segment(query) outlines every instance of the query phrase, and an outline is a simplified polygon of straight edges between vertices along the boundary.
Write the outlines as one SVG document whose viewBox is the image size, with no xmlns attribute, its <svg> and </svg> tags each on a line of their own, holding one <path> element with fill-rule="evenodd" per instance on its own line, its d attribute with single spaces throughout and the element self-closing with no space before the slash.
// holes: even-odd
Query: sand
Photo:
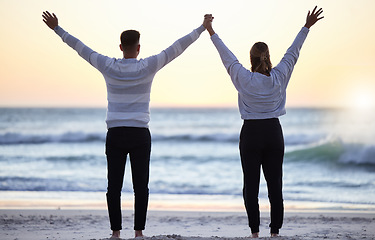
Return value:
<svg viewBox="0 0 375 240">
<path fill-rule="evenodd" d="M 73 239 L 104 240 L 110 237 L 109 221 L 106 210 L 0 210 L 0 240 L 57 239 Z M 144 239 L 157 240 L 161 239 L 180 240 L 212 240 L 247 239 L 250 234 L 245 213 L 241 212 L 217 212 L 169 211 L 159 211 L 151 210 L 148 214 L 146 229 L 143 233 L 148 237 Z M 286 212 L 285 216 L 284 225 L 280 232 L 281 236 L 273 239 L 375 239 L 375 214 L 362 212 Z M 126 209 L 123 213 L 123 229 L 121 233 L 122 239 L 133 239 L 133 220 L 132 211 Z M 263 211 L 261 215 L 260 239 L 269 239 L 269 213 Z"/>
</svg>

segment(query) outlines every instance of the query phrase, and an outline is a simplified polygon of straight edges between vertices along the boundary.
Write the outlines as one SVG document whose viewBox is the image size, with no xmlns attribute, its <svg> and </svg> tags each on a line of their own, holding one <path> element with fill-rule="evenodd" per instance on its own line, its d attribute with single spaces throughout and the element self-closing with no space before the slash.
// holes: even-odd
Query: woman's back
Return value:
<svg viewBox="0 0 375 240">
<path fill-rule="evenodd" d="M 219 53 L 223 63 L 227 70 L 230 76 L 232 81 L 238 92 L 238 104 L 242 119 L 262 119 L 275 118 L 285 114 L 286 90 L 293 70 L 299 56 L 300 50 L 310 29 L 303 27 L 295 39 L 293 43 L 288 49 L 280 63 L 269 72 L 270 76 L 257 72 L 252 72 L 244 67 L 239 62 L 235 56 L 224 44 L 217 34 L 211 36 L 211 38 Z"/>
</svg>

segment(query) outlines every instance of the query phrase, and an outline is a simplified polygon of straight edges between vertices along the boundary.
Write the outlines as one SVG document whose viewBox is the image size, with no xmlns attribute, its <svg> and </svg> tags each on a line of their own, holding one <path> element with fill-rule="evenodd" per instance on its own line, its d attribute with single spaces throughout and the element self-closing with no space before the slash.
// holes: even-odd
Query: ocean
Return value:
<svg viewBox="0 0 375 240">
<path fill-rule="evenodd" d="M 106 176 L 105 140 L 106 134 L 105 116 L 107 110 L 100 108 L 0 108 L 0 208 L 17 207 L 16 201 L 32 202 L 53 199 L 68 202 L 83 200 L 100 202 L 105 208 Z M 285 139 L 286 150 L 283 168 L 283 192 L 286 209 L 345 210 L 375 211 L 375 113 L 370 111 L 335 109 L 301 108 L 289 108 L 285 116 L 280 117 Z M 176 207 L 184 205 L 194 206 L 198 204 L 205 206 L 227 204 L 233 210 L 243 207 L 242 196 L 242 174 L 238 146 L 238 140 L 242 122 L 237 108 L 151 108 L 150 130 L 152 135 L 152 148 L 150 174 L 150 206 L 157 208 L 155 202 L 164 202 L 164 207 L 168 208 L 168 202 Z M 132 190 L 130 165 L 127 161 L 126 175 L 123 188 L 124 198 L 131 203 Z M 262 176 L 259 198 L 262 205 L 267 205 L 267 189 Z"/>
</svg>

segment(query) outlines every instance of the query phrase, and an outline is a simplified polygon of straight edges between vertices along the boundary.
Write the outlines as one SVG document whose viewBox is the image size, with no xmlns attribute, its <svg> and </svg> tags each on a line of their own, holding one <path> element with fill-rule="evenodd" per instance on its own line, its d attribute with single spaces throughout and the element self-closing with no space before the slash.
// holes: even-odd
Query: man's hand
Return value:
<svg viewBox="0 0 375 240">
<path fill-rule="evenodd" d="M 204 17 L 203 27 L 204 26 L 206 28 L 210 35 L 211 36 L 215 33 L 212 27 L 212 22 L 214 18 L 212 15 L 213 14 L 206 14 Z"/>
<path fill-rule="evenodd" d="M 43 12 L 42 18 L 43 16 L 43 21 L 45 22 L 47 26 L 53 30 L 54 30 L 55 27 L 58 26 L 58 19 L 54 13 L 52 13 L 52 15 L 47 11 L 45 12 Z"/>
<path fill-rule="evenodd" d="M 208 25 L 211 24 L 211 23 L 213 19 L 212 14 L 205 14 L 204 17 L 203 25 L 207 30 Z"/>
<path fill-rule="evenodd" d="M 306 18 L 306 22 L 305 27 L 310 28 L 312 26 L 318 21 L 324 18 L 324 15 L 323 17 L 319 17 L 319 16 L 323 11 L 321 7 L 318 11 L 316 11 L 317 7 L 316 5 L 315 8 L 313 10 L 311 14 L 310 15 L 310 10 L 308 13 Z"/>
</svg>

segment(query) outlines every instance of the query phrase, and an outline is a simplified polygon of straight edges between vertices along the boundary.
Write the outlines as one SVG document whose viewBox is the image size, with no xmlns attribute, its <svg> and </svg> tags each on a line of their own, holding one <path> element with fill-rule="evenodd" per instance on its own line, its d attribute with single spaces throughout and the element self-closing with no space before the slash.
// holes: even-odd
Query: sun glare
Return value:
<svg viewBox="0 0 375 240">
<path fill-rule="evenodd" d="M 353 107 L 364 110 L 372 108 L 375 106 L 374 103 L 374 96 L 368 92 L 364 91 L 357 93 L 353 100 Z"/>
</svg>

